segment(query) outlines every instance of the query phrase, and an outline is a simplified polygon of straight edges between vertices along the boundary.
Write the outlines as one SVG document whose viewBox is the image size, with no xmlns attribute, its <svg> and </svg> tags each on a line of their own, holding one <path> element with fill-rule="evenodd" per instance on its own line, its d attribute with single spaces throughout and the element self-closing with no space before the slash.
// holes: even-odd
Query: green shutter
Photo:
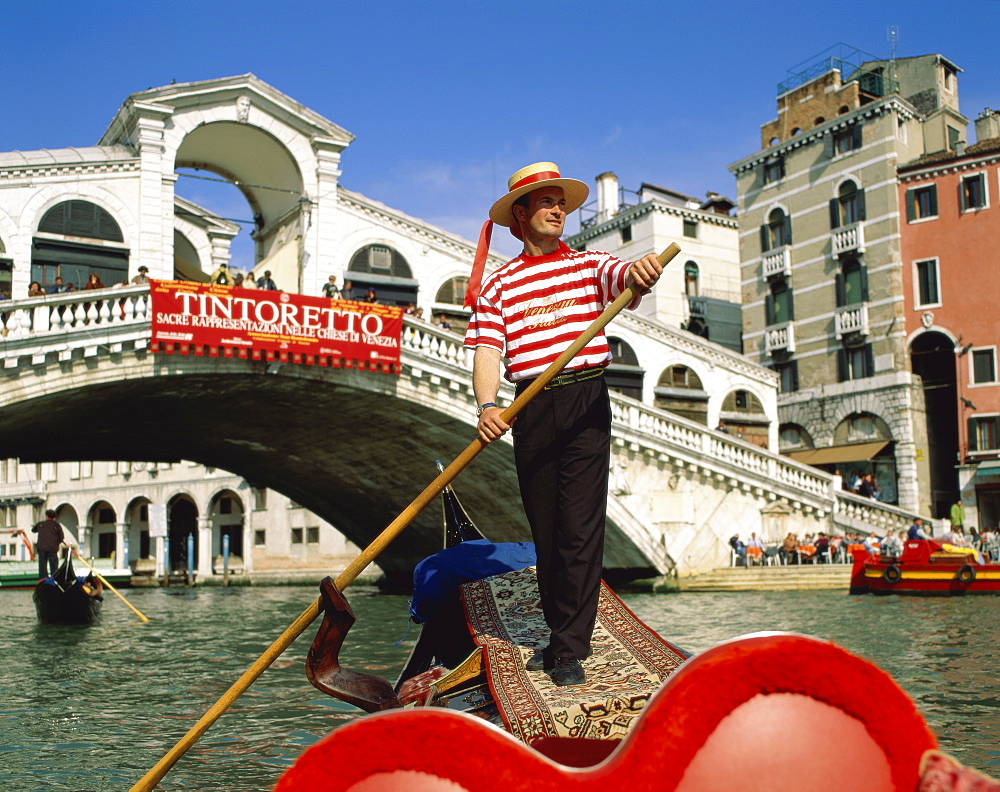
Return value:
<svg viewBox="0 0 1000 792">
<path fill-rule="evenodd" d="M 767 224 L 760 226 L 760 238 L 761 252 L 764 253 L 770 249 L 769 244 L 769 229 Z"/>
<path fill-rule="evenodd" d="M 829 204 L 831 229 L 836 229 L 840 227 L 840 221 L 839 200 L 835 198 L 830 200 Z"/>
<path fill-rule="evenodd" d="M 862 146 L 862 124 L 855 124 L 852 128 L 851 132 L 852 138 L 851 145 L 853 150 L 859 150 Z"/>
<path fill-rule="evenodd" d="M 784 241 L 784 245 L 792 245 L 792 227 L 790 215 L 785 215 L 783 219 Z"/>
<path fill-rule="evenodd" d="M 790 287 L 786 292 L 787 316 L 787 321 L 794 321 L 794 308 L 793 291 Z"/>
<path fill-rule="evenodd" d="M 871 344 L 867 344 L 864 348 L 864 366 L 865 368 L 864 377 L 870 377 L 875 375 L 874 363 L 873 347 Z"/>
<path fill-rule="evenodd" d="M 765 324 L 768 326 L 775 324 L 774 307 L 774 300 L 773 295 L 769 293 L 765 297 Z"/>
<path fill-rule="evenodd" d="M 850 379 L 848 365 L 847 354 L 847 350 L 841 347 L 837 352 L 838 382 L 845 382 Z"/>
<path fill-rule="evenodd" d="M 864 189 L 859 189 L 856 194 L 856 201 L 858 220 L 862 221 L 866 220 L 866 215 L 865 194 Z"/>
<path fill-rule="evenodd" d="M 835 275 L 835 291 L 836 307 L 843 307 L 846 303 L 846 292 L 843 272 L 837 272 Z"/>
<path fill-rule="evenodd" d="M 869 291 L 867 271 L 867 267 L 863 264 L 859 264 L 861 279 L 861 296 L 860 298 L 862 302 L 869 302 Z"/>
<path fill-rule="evenodd" d="M 930 187 L 930 192 L 931 216 L 938 216 L 938 211 L 936 195 L 936 184 L 932 184 Z"/>
<path fill-rule="evenodd" d="M 967 419 L 968 445 L 968 451 L 974 451 L 978 450 L 977 418 L 971 417 Z"/>
<path fill-rule="evenodd" d="M 911 189 L 906 191 L 906 210 L 907 220 L 911 222 L 915 220 L 916 215 L 915 204 L 915 191 Z"/>
</svg>

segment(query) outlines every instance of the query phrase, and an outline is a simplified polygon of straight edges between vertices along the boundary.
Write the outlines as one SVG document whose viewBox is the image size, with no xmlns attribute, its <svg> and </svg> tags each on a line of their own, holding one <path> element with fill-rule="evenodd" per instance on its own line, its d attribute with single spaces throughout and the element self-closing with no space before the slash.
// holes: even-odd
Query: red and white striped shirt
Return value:
<svg viewBox="0 0 1000 792">
<path fill-rule="evenodd" d="M 495 271 L 485 280 L 463 342 L 466 347 L 486 346 L 495 348 L 503 353 L 507 379 L 513 382 L 538 376 L 597 319 L 605 307 L 623 292 L 629 263 L 600 251 L 574 251 L 561 242 L 556 253 L 540 256 L 520 255 Z M 612 358 L 605 336 L 601 331 L 570 362 L 564 370 L 607 365 Z M 628 307 L 633 310 L 640 302 L 637 297 Z"/>
</svg>

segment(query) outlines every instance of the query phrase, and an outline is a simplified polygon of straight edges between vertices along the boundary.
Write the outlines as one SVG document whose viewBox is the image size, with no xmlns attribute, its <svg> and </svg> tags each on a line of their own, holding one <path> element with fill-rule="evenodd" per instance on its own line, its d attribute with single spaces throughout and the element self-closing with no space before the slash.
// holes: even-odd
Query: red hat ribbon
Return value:
<svg viewBox="0 0 1000 792">
<path fill-rule="evenodd" d="M 488 255 L 493 225 L 493 220 L 487 220 L 482 227 L 478 242 L 468 285 L 465 294 L 464 307 L 472 308 L 478 299 L 481 289 L 486 259 Z"/>
</svg>

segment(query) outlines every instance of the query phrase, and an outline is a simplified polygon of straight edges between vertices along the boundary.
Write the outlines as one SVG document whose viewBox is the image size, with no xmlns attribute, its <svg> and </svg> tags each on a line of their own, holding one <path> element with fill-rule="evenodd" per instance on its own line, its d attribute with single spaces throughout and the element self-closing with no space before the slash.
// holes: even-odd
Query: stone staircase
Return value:
<svg viewBox="0 0 1000 792">
<path fill-rule="evenodd" d="M 824 590 L 834 590 L 848 594 L 852 564 L 803 565 L 717 568 L 708 573 L 679 579 L 679 591 L 686 592 Z"/>
</svg>

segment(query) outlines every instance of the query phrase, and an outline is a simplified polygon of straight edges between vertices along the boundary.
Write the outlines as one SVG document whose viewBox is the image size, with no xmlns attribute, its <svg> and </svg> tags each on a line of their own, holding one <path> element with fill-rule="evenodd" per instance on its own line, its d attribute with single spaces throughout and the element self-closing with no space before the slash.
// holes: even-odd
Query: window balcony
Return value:
<svg viewBox="0 0 1000 792">
<path fill-rule="evenodd" d="M 835 315 L 835 331 L 837 339 L 841 339 L 846 335 L 855 334 L 866 336 L 870 334 L 867 302 L 838 308 Z"/>
<path fill-rule="evenodd" d="M 769 326 L 766 329 L 765 335 L 766 351 L 772 355 L 777 352 L 784 353 L 791 353 L 795 351 L 794 330 L 794 326 L 793 322 L 786 322 L 781 324 Z"/>
<path fill-rule="evenodd" d="M 781 276 L 786 277 L 790 276 L 790 257 L 789 248 L 784 245 L 762 255 L 762 263 L 763 277 L 765 280 L 775 276 Z"/>
<path fill-rule="evenodd" d="M 857 222 L 835 229 L 832 233 L 832 243 L 833 255 L 837 257 L 847 254 L 860 254 L 864 252 L 865 246 L 863 222 Z"/>
</svg>

